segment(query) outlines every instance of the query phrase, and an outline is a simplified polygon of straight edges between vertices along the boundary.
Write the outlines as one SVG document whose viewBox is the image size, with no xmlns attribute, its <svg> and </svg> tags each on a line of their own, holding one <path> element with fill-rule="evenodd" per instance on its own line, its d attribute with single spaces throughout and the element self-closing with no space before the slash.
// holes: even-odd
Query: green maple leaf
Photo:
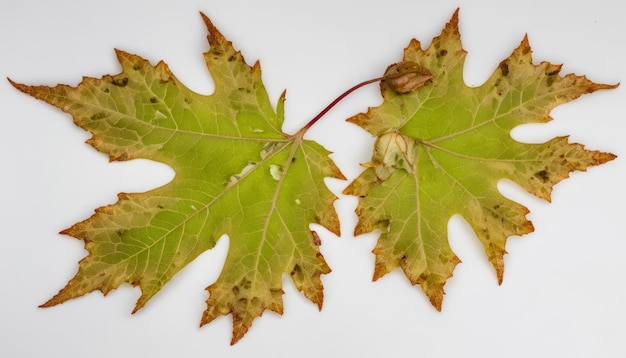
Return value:
<svg viewBox="0 0 626 358">
<path fill-rule="evenodd" d="M 79 271 L 59 293 L 42 306 L 52 306 L 95 290 L 107 293 L 125 282 L 140 287 L 142 293 L 135 306 L 136 312 L 182 268 L 202 253 L 212 248 L 223 234 L 229 234 L 230 246 L 223 270 L 217 281 L 207 288 L 210 295 L 201 323 L 205 324 L 222 315 L 233 314 L 233 344 L 243 336 L 257 316 L 267 309 L 282 314 L 282 274 L 288 272 L 299 291 L 322 308 L 323 290 L 319 275 L 331 272 L 319 250 L 319 237 L 308 228 L 311 223 L 318 223 L 339 235 L 339 222 L 332 205 L 336 197 L 324 186 L 324 177 L 344 178 L 328 156 L 328 152 L 316 143 L 302 139 L 305 129 L 292 136 L 282 132 L 284 95 L 280 98 L 277 110 L 273 109 L 261 80 L 259 63 L 250 68 L 241 56 L 203 14 L 209 33 L 210 49 L 204 56 L 215 83 L 215 92 L 209 96 L 196 94 L 182 85 L 162 61 L 155 66 L 138 56 L 116 51 L 122 70 L 120 74 L 99 79 L 85 78 L 76 88 L 60 84 L 56 87 L 30 86 L 13 83 L 16 88 L 72 114 L 75 124 L 94 134 L 87 142 L 114 160 L 149 159 L 167 164 L 175 170 L 176 177 L 166 185 L 146 193 L 120 194 L 118 203 L 97 209 L 95 215 L 62 232 L 84 241 L 89 254 L 79 263 Z"/>
<path fill-rule="evenodd" d="M 573 171 L 604 163 L 615 158 L 614 154 L 585 150 L 581 144 L 569 144 L 567 137 L 556 138 L 542 144 L 524 144 L 511 139 L 510 132 L 516 126 L 527 123 L 548 122 L 551 108 L 587 93 L 617 86 L 597 84 L 576 75 L 559 76 L 560 66 L 544 62 L 533 66 L 530 47 L 526 38 L 482 86 L 474 88 L 466 87 L 462 76 L 465 54 L 460 41 L 457 11 L 443 31 L 426 50 L 422 50 L 419 42 L 414 39 L 404 51 L 404 60 L 420 65 L 432 74 L 432 79 L 416 90 L 407 94 L 395 93 L 384 81 L 381 87 L 384 101 L 382 105 L 348 119 L 377 137 L 373 157 L 366 170 L 346 188 L 345 193 L 360 197 L 357 212 L 359 219 L 354 234 L 369 232 L 378 228 L 382 233 L 373 252 L 376 256 L 374 280 L 400 266 L 413 285 L 420 284 L 434 306 L 440 311 L 444 292 L 443 287 L 459 260 L 450 248 L 447 238 L 447 224 L 452 215 L 459 214 L 473 227 L 501 283 L 506 240 L 509 236 L 531 233 L 534 227 L 526 218 L 527 208 L 504 197 L 495 186 L 500 179 L 509 179 L 538 197 L 549 200 L 553 185 L 565 178 Z"/>
</svg>

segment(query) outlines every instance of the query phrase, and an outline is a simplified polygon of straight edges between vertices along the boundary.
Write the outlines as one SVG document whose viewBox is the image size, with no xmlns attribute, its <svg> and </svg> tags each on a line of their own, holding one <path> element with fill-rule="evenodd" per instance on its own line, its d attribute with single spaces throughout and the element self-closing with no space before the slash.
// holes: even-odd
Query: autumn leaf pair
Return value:
<svg viewBox="0 0 626 358">
<path fill-rule="evenodd" d="M 289 274 L 298 290 L 321 308 L 323 301 L 321 275 L 331 272 L 319 249 L 319 236 L 308 226 L 316 222 L 339 236 L 339 219 L 332 205 L 337 198 L 326 188 L 324 177 L 345 179 L 321 145 L 303 138 L 308 125 L 293 135 L 282 133 L 284 95 L 274 109 L 263 86 L 259 63 L 251 67 L 203 14 L 211 49 L 203 55 L 215 83 L 215 92 L 207 97 L 193 92 L 180 83 L 162 61 L 155 66 L 135 55 L 117 51 L 122 73 L 97 79 L 87 77 L 76 87 L 61 85 L 52 87 L 12 84 L 18 89 L 72 114 L 75 123 L 93 135 L 87 142 L 114 160 L 148 159 L 168 164 L 177 174 L 170 183 L 145 193 L 119 194 L 118 203 L 97 209 L 95 215 L 61 232 L 84 241 L 88 254 L 80 263 L 77 275 L 43 307 L 52 306 L 99 289 L 105 294 L 126 282 L 142 289 L 134 311 L 143 307 L 179 270 L 214 245 L 224 233 L 231 238 L 225 265 L 217 281 L 208 287 L 209 295 L 201 323 L 205 324 L 222 315 L 233 314 L 233 344 L 245 334 L 254 320 L 267 309 L 282 314 L 282 275 Z M 523 123 L 548 122 L 551 108 L 596 90 L 614 88 L 573 75 L 559 76 L 560 66 L 544 63 L 534 65 L 526 38 L 482 86 L 475 88 L 465 86 L 462 75 L 465 56 L 460 39 L 457 12 L 425 51 L 415 39 L 406 47 L 402 65 L 411 68 L 390 68 L 380 83 L 384 104 L 348 119 L 376 137 L 372 159 L 343 193 L 359 197 L 357 235 L 379 229 L 381 233 L 374 251 L 376 257 L 374 280 L 400 266 L 412 284 L 419 284 L 437 309 L 441 309 L 445 283 L 459 262 L 447 240 L 447 222 L 458 213 L 471 225 L 502 282 L 506 238 L 534 231 L 525 207 L 502 196 L 495 187 L 498 180 L 509 179 L 536 196 L 548 200 L 553 186 L 574 171 L 613 160 L 613 154 L 587 150 L 561 136 L 542 144 L 524 144 L 511 139 L 510 130 Z"/>
</svg>

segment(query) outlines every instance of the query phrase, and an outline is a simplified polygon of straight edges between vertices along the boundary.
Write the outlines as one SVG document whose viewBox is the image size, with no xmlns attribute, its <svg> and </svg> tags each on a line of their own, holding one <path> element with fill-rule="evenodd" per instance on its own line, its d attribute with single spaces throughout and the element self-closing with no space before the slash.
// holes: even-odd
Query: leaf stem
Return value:
<svg viewBox="0 0 626 358">
<path fill-rule="evenodd" d="M 305 125 L 301 130 L 301 132 L 305 132 L 307 130 L 312 126 L 331 109 L 339 102 L 344 98 L 356 90 L 366 85 L 383 80 L 385 77 L 380 77 L 372 79 L 360 83 L 356 85 L 349 89 L 339 96 L 318 114 Z"/>
</svg>

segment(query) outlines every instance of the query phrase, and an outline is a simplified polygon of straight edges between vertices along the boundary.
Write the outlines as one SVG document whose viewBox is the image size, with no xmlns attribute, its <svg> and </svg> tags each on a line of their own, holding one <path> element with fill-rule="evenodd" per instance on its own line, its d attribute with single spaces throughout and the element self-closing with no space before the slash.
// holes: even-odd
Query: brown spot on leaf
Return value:
<svg viewBox="0 0 626 358">
<path fill-rule="evenodd" d="M 124 87 L 128 84 L 128 80 L 129 81 L 127 77 L 122 77 L 124 78 L 116 78 L 112 80 L 113 85 L 120 87 Z"/>
<path fill-rule="evenodd" d="M 509 69 L 508 62 L 506 61 L 502 61 L 499 66 L 499 68 L 501 72 L 502 76 L 507 76 L 509 73 Z"/>
<path fill-rule="evenodd" d="M 302 273 L 300 266 L 297 264 L 296 264 L 290 274 L 292 276 L 298 275 Z"/>
<path fill-rule="evenodd" d="M 547 77 L 548 76 L 552 76 L 557 75 L 560 71 L 560 67 L 558 67 L 550 71 L 546 72 Z"/>
<path fill-rule="evenodd" d="M 93 121 L 101 119 L 106 117 L 106 113 L 102 112 L 98 112 L 94 114 L 90 117 L 90 120 L 94 120 Z"/>
<path fill-rule="evenodd" d="M 316 231 L 312 231 L 313 238 L 313 242 L 316 246 L 320 246 L 321 245 L 321 241 L 319 236 Z"/>
<path fill-rule="evenodd" d="M 244 277 L 241 281 L 239 285 L 241 287 L 245 289 L 250 289 L 251 287 L 251 281 L 247 279 Z"/>
<path fill-rule="evenodd" d="M 376 222 L 376 227 L 388 232 L 389 231 L 390 221 L 388 218 L 383 218 L 385 219 L 381 219 Z"/>
<path fill-rule="evenodd" d="M 539 179 L 543 182 L 545 183 L 549 181 L 549 178 L 548 173 L 546 170 L 542 170 L 535 173 L 534 176 Z"/>
</svg>

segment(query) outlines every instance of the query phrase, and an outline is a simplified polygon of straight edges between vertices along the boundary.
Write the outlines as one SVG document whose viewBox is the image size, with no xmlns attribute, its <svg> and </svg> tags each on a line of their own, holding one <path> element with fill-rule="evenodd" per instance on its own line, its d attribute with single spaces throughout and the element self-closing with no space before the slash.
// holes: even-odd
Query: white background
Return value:
<svg viewBox="0 0 626 358">
<path fill-rule="evenodd" d="M 230 347 L 231 316 L 197 328 L 208 294 L 203 290 L 217 278 L 228 246 L 227 238 L 181 271 L 141 312 L 130 315 L 140 290 L 124 285 L 104 298 L 96 292 L 49 309 L 36 308 L 59 290 L 76 273 L 77 262 L 86 254 L 80 241 L 56 233 L 91 215 L 96 207 L 113 203 L 118 192 L 145 191 L 171 180 L 172 170 L 151 162 L 108 163 L 107 157 L 83 143 L 89 135 L 71 123 L 71 116 L 19 92 L 2 79 L 0 90 L 0 357 L 167 357 L 328 357 L 339 356 L 362 357 L 626 357 L 625 219 L 626 178 L 626 86 L 589 95 L 553 110 L 554 121 L 515 132 L 518 138 L 536 142 L 571 133 L 571 140 L 621 156 L 615 161 L 572 176 L 555 188 L 551 205 L 529 195 L 510 183 L 501 185 L 502 192 L 529 207 L 536 232 L 508 241 L 504 282 L 501 287 L 470 229 L 457 217 L 450 221 L 450 243 L 461 260 L 447 286 L 442 313 L 435 311 L 419 288 L 411 286 L 399 270 L 371 283 L 376 233 L 353 238 L 355 198 L 343 197 L 336 205 L 343 223 L 341 239 L 321 229 L 322 251 L 334 272 L 323 277 L 326 298 L 321 313 L 284 279 L 284 316 L 266 312 L 237 345 Z M 164 59 L 178 78 L 195 91 L 210 94 L 213 85 L 200 54 L 207 50 L 206 31 L 198 12 L 203 10 L 250 63 L 261 60 L 264 80 L 273 103 L 287 87 L 286 132 L 297 130 L 340 93 L 360 81 L 379 76 L 389 64 L 400 60 L 404 48 L 414 36 L 426 47 L 460 6 L 460 28 L 467 57 L 464 76 L 468 85 L 479 86 L 528 33 L 535 60 L 564 63 L 563 73 L 585 74 L 595 82 L 614 83 L 626 80 L 626 6 L 619 0 L 573 1 L 356 1 L 319 0 L 299 4 L 295 1 L 45 1 L 23 0 L 0 3 L 0 75 L 25 84 L 77 84 L 83 75 L 96 77 L 119 72 L 112 48 L 136 53 L 154 62 Z M 349 180 L 356 177 L 371 154 L 372 139 L 365 131 L 343 120 L 381 102 L 376 84 L 349 96 L 307 134 L 325 146 Z M 348 182 L 328 181 L 337 194 Z"/>
</svg>

